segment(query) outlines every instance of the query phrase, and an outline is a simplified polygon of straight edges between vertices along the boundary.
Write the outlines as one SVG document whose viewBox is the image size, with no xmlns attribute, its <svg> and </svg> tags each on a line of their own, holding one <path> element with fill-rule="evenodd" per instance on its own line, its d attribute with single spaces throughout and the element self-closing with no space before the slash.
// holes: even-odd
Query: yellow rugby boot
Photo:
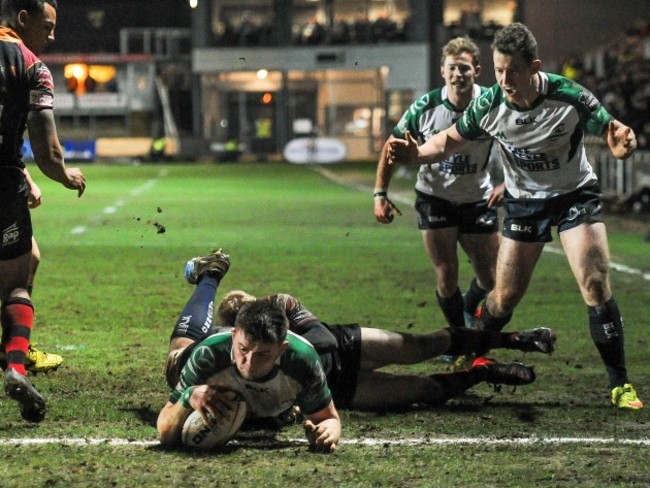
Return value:
<svg viewBox="0 0 650 488">
<path fill-rule="evenodd" d="M 47 372 L 51 370 L 56 370 L 63 363 L 63 358 L 59 355 L 45 352 L 38 349 L 35 344 L 30 344 L 25 361 L 25 366 L 28 371 L 35 373 Z"/>
</svg>

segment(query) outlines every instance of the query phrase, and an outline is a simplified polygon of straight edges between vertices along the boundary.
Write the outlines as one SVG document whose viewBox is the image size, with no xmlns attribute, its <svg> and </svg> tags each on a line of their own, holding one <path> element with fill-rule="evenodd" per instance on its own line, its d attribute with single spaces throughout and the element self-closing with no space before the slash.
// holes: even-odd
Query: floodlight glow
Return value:
<svg viewBox="0 0 650 488">
<path fill-rule="evenodd" d="M 198 0 L 190 0 L 189 3 L 191 8 L 195 9 L 198 5 Z"/>
<path fill-rule="evenodd" d="M 261 69 L 257 71 L 257 78 L 261 80 L 266 79 L 268 76 L 268 70 L 264 69 Z"/>
</svg>

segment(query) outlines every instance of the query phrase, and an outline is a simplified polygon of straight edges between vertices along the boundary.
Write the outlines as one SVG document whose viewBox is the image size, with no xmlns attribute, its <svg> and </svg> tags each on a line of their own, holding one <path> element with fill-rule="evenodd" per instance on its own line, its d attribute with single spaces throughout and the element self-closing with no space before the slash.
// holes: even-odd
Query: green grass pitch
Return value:
<svg viewBox="0 0 650 488">
<path fill-rule="evenodd" d="M 517 487 L 559 487 L 650 486 L 650 465 L 647 461 L 650 411 L 618 412 L 610 406 L 604 369 L 589 336 L 586 310 L 562 253 L 544 252 L 529 288 L 508 330 L 547 325 L 558 330 L 557 352 L 549 356 L 498 351 L 501 360 L 520 359 L 535 366 L 538 378 L 534 385 L 495 392 L 485 384 L 442 407 L 384 414 L 343 411 L 344 441 L 334 455 L 312 455 L 304 445 L 299 425 L 277 431 L 244 432 L 233 445 L 219 453 L 165 452 L 155 444 L 155 419 L 168 394 L 162 372 L 171 327 L 192 289 L 181 277 L 185 260 L 219 246 L 230 250 L 233 265 L 219 289 L 218 298 L 232 288 L 259 294 L 290 292 L 326 322 L 352 322 L 421 334 L 445 325 L 434 295 L 434 274 L 422 248 L 413 208 L 399 203 L 404 215 L 387 227 L 374 222 L 372 195 L 374 164 L 341 164 L 326 168 L 347 183 L 335 182 L 310 168 L 282 163 L 126 165 L 84 165 L 88 189 L 81 199 L 29 168 L 43 191 L 43 205 L 33 211 L 34 230 L 43 255 L 34 295 L 36 319 L 32 340 L 45 350 L 63 355 L 65 362 L 57 372 L 31 377 L 48 402 L 48 416 L 39 426 L 21 421 L 16 405 L 0 392 L 0 487 L 81 486 L 283 486 L 426 487 L 448 486 Z M 641 232 L 610 232 L 611 259 L 629 271 L 611 271 L 612 285 L 625 319 L 628 370 L 642 400 L 650 401 L 647 325 L 648 321 L 650 248 Z M 422 375 L 445 370 L 446 364 L 433 361 L 416 366 L 391 369 Z M 412 198 L 412 178 L 391 185 L 405 198 Z M 462 254 L 461 285 L 465 290 L 471 278 L 469 266 Z"/>
</svg>

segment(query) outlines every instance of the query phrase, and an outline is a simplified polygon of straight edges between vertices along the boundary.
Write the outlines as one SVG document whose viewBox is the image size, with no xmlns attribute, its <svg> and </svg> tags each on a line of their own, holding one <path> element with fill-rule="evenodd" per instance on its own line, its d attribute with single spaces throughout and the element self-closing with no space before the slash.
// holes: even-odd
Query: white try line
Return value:
<svg viewBox="0 0 650 488">
<path fill-rule="evenodd" d="M 352 183 L 328 169 L 318 166 L 311 166 L 312 169 L 324 176 L 328 179 L 336 183 L 353 189 L 371 194 L 374 189 L 370 186 Z M 615 262 L 610 261 L 609 265 L 611 269 L 615 270 L 622 273 L 638 276 L 647 281 L 650 281 L 650 272 L 645 272 L 639 269 Z M 399 195 L 391 196 L 391 199 L 404 204 L 413 206 L 415 201 L 411 198 Z M 545 245 L 543 250 L 555 254 L 564 255 L 563 250 L 549 245 Z"/>
<path fill-rule="evenodd" d="M 650 439 L 560 437 L 552 437 L 546 438 L 533 436 L 522 438 L 463 437 L 459 438 L 432 438 L 428 437 L 420 438 L 390 439 L 373 438 L 341 439 L 340 445 L 355 445 L 373 447 L 396 446 L 416 446 L 439 445 L 444 446 L 467 445 L 510 445 L 514 446 L 547 445 L 611 445 L 650 446 Z M 64 445 L 86 447 L 102 445 L 103 446 L 114 446 L 153 447 L 161 445 L 158 440 L 134 440 L 115 438 L 63 438 L 18 438 L 0 439 L 0 446 L 34 445 Z M 302 438 L 275 439 L 266 439 L 257 442 L 266 445 L 278 444 L 307 445 L 307 440 Z M 256 442 L 233 439 L 228 445 L 248 444 Z"/>
</svg>

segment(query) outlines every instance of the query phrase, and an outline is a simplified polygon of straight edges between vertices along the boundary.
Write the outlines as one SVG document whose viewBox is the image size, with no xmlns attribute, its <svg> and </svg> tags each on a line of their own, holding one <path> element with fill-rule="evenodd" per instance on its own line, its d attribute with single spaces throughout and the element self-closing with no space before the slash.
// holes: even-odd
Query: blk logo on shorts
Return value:
<svg viewBox="0 0 650 488">
<path fill-rule="evenodd" d="M 11 225 L 3 230 L 2 239 L 2 247 L 9 246 L 15 244 L 19 241 L 20 232 L 16 221 Z"/>
<path fill-rule="evenodd" d="M 432 223 L 439 222 L 446 222 L 447 220 L 448 219 L 444 216 L 440 216 L 430 215 L 428 217 L 428 222 Z"/>
<path fill-rule="evenodd" d="M 516 224 L 511 224 L 510 230 L 513 232 L 526 233 L 530 234 L 534 231 L 533 230 L 532 226 Z"/>
</svg>

